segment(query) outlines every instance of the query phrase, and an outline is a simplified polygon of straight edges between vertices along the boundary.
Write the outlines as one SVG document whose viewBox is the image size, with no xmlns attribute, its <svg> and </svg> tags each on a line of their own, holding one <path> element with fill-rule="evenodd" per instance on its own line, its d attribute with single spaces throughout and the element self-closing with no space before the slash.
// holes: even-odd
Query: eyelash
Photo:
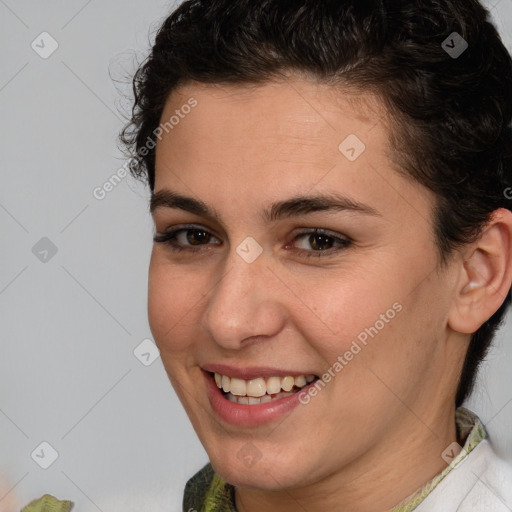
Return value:
<svg viewBox="0 0 512 512">
<path fill-rule="evenodd" d="M 339 244 L 338 247 L 332 247 L 326 250 L 320 251 L 300 249 L 295 250 L 306 257 L 327 257 L 335 254 L 342 250 L 346 249 L 352 245 L 352 240 L 346 237 L 342 238 L 331 234 L 326 230 L 319 228 L 315 228 L 297 234 L 294 238 L 292 242 L 294 242 L 301 237 L 309 235 L 323 235 L 335 242 Z M 183 246 L 176 242 L 177 233 L 189 231 L 203 231 L 213 236 L 209 231 L 201 227 L 195 226 L 185 226 L 176 229 L 170 230 L 164 233 L 157 233 L 153 239 L 155 243 L 164 243 L 172 250 L 176 252 L 185 251 L 195 253 L 202 250 L 200 247 L 208 244 L 201 244 L 198 246 Z"/>
</svg>

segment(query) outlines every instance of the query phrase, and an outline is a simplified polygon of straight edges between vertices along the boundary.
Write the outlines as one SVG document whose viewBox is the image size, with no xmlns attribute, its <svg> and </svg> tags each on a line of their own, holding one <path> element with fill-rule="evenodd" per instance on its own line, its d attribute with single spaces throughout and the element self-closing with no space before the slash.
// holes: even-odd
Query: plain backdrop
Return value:
<svg viewBox="0 0 512 512">
<path fill-rule="evenodd" d="M 167 1 L 85 0 L 48 1 L 0 0 L 0 73 L 1 151 L 0 224 L 1 248 L 0 285 L 0 512 L 13 512 L 45 493 L 76 502 L 74 512 L 180 511 L 184 484 L 208 459 L 170 385 L 159 356 L 154 351 L 146 314 L 147 272 L 151 246 L 152 226 L 147 207 L 148 189 L 128 176 L 99 200 L 93 194 L 125 163 L 116 145 L 116 137 L 124 122 L 121 113 L 130 106 L 121 93 L 129 91 L 126 83 L 112 81 L 128 77 L 146 55 L 156 29 L 175 4 Z M 485 423 L 499 454 L 512 460 L 512 361 L 511 322 L 509 316 L 481 372 L 478 386 L 467 406 L 476 412 Z M 507 45 L 512 49 L 512 0 L 487 2 Z"/>
</svg>

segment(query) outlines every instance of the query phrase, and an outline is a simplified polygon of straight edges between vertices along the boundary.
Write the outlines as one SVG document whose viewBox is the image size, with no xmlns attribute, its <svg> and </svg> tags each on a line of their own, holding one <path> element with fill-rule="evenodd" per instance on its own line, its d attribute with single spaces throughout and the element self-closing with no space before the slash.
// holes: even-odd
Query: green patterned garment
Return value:
<svg viewBox="0 0 512 512">
<path fill-rule="evenodd" d="M 207 464 L 187 482 L 184 493 L 183 506 L 183 512 L 236 512 L 234 487 L 221 479 L 214 471 L 211 465 Z M 488 437 L 485 429 L 479 418 L 472 411 L 460 406 L 456 411 L 456 418 L 457 438 L 460 445 L 464 442 L 463 449 L 443 471 L 388 512 L 410 512 L 414 510 L 451 470 L 455 466 L 475 448 L 479 442 Z"/>
</svg>

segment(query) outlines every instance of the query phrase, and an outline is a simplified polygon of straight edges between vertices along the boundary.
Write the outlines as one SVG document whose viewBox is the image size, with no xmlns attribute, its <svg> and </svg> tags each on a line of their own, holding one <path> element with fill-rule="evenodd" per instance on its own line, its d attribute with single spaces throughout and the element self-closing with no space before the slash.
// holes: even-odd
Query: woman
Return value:
<svg viewBox="0 0 512 512">
<path fill-rule="evenodd" d="M 486 12 L 477 0 L 375 1 L 191 0 L 183 3 L 161 26 L 150 56 L 134 77 L 136 99 L 132 121 L 121 137 L 132 151 L 132 171 L 150 185 L 155 237 L 149 275 L 149 319 L 166 371 L 210 460 L 185 486 L 184 511 L 410 511 L 504 511 L 512 509 L 512 468 L 496 456 L 481 420 L 462 405 L 472 390 L 478 368 L 510 302 L 512 219 L 509 200 L 512 181 L 512 62 Z"/>
</svg>

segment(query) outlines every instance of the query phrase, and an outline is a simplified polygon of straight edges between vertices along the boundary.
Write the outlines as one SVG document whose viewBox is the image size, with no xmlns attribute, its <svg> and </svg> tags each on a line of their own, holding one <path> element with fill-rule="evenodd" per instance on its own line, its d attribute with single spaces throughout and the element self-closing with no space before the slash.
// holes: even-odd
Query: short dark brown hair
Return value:
<svg viewBox="0 0 512 512">
<path fill-rule="evenodd" d="M 285 71 L 296 71 L 333 85 L 346 84 L 377 94 L 384 102 L 396 129 L 390 135 L 390 143 L 400 172 L 431 190 L 436 196 L 434 231 L 441 265 L 445 264 L 456 249 L 478 238 L 494 210 L 501 207 L 510 209 L 510 200 L 505 192 L 512 183 L 512 60 L 490 19 L 488 11 L 476 0 L 191 0 L 181 3 L 161 25 L 149 56 L 136 72 L 133 82 L 135 100 L 130 122 L 119 137 L 131 156 L 130 171 L 147 182 L 153 192 L 155 181 L 155 135 L 166 100 L 174 90 L 192 80 L 212 84 L 257 84 L 277 78 Z M 471 337 L 456 395 L 456 407 L 460 406 L 472 391 L 479 365 L 486 355 L 511 299 L 510 290 L 501 306 Z M 154 142 L 148 152 L 148 139 Z"/>
</svg>

